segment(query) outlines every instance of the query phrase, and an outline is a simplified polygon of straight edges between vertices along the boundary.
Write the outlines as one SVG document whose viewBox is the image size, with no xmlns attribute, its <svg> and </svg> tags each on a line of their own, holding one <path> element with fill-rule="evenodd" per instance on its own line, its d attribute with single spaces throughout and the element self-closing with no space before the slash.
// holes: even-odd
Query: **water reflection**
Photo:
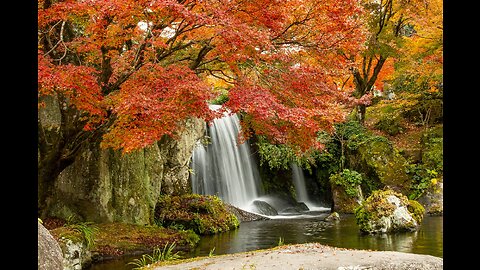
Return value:
<svg viewBox="0 0 480 270">
<path fill-rule="evenodd" d="M 203 237 L 192 256 L 206 256 L 215 246 L 215 254 L 219 255 L 228 253 L 241 252 L 273 247 L 277 245 L 281 236 L 286 244 L 316 242 L 337 247 L 361 249 L 398 251 L 411 253 L 426 254 L 443 257 L 443 217 L 425 217 L 420 230 L 415 232 L 405 232 L 393 234 L 365 235 L 360 233 L 353 215 L 342 215 L 342 221 L 330 223 L 322 221 L 325 215 L 320 215 L 315 218 L 300 219 L 273 220 L 242 223 L 239 229 L 235 231 L 214 236 Z"/>
<path fill-rule="evenodd" d="M 321 213 L 313 217 L 294 219 L 280 219 L 240 223 L 240 229 L 212 236 L 204 236 L 195 250 L 185 257 L 207 256 L 214 247 L 214 255 L 249 251 L 274 247 L 278 245 L 281 236 L 285 244 L 316 242 L 337 247 L 358 249 L 385 250 L 431 255 L 443 258 L 443 216 L 436 217 L 426 216 L 418 232 L 408 232 L 392 234 L 366 235 L 360 234 L 354 215 L 341 215 L 341 222 L 323 222 L 327 214 Z M 127 260 L 119 260 L 93 266 L 91 270 L 114 270 L 132 269 L 124 264 L 133 259 L 133 258 Z"/>
</svg>

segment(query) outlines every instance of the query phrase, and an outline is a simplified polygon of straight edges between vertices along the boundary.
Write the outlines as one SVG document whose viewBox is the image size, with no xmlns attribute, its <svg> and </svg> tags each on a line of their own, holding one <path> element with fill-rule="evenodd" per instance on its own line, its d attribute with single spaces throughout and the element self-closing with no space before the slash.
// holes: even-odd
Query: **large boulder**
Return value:
<svg viewBox="0 0 480 270">
<path fill-rule="evenodd" d="M 59 244 L 46 228 L 39 222 L 38 225 L 38 270 L 63 270 L 63 256 L 62 251 Z"/>
<path fill-rule="evenodd" d="M 183 129 L 179 134 L 177 140 L 174 140 L 169 137 L 164 136 L 158 143 L 160 154 L 164 162 L 163 180 L 162 181 L 161 190 L 163 194 L 178 195 L 186 194 L 191 192 L 191 187 L 189 179 L 190 171 L 190 163 L 195 146 L 198 141 L 204 137 L 206 129 L 206 124 L 204 120 L 196 118 L 192 118 L 185 122 Z"/>
<path fill-rule="evenodd" d="M 81 220 L 86 220 L 96 222 L 121 222 L 141 225 L 153 223 L 154 209 L 161 192 L 168 194 L 181 194 L 190 192 L 189 175 L 189 164 L 195 143 L 204 135 L 206 127 L 205 121 L 194 118 L 186 121 L 174 140 L 170 137 L 165 136 L 158 142 L 148 147 L 126 154 L 110 149 L 101 149 L 99 140 L 82 149 L 71 164 L 61 171 L 57 179 L 49 180 L 49 190 L 45 193 L 46 185 L 39 180 L 39 193 L 46 197 L 47 202 L 43 210 L 45 217 L 55 217 L 66 219 L 73 215 Z M 77 115 L 73 114 L 71 119 L 61 113 L 60 107 L 67 104 L 62 104 L 61 100 L 55 96 L 41 97 L 42 106 L 39 110 L 39 133 L 48 144 L 39 146 L 39 169 L 46 165 L 41 162 L 56 162 L 55 158 L 45 159 L 62 145 L 62 137 L 68 132 L 61 129 L 63 124 L 72 122 Z"/>
<path fill-rule="evenodd" d="M 422 221 L 425 210 L 421 204 L 414 200 L 410 200 L 405 196 L 392 190 L 376 190 L 356 209 L 355 214 L 357 222 L 361 231 L 365 233 L 388 233 L 402 231 L 413 231 L 417 230 Z"/>
<path fill-rule="evenodd" d="M 73 163 L 61 172 L 55 184 L 54 190 L 50 197 L 51 202 L 48 211 L 48 216 L 66 219 L 72 215 L 82 220 L 97 222 L 122 222 L 136 224 L 150 224 L 153 217 L 153 210 L 160 194 L 160 189 L 163 177 L 163 169 L 164 163 L 157 144 L 129 154 L 125 154 L 109 149 L 101 149 L 99 145 L 95 143 L 78 155 Z"/>
<path fill-rule="evenodd" d="M 254 200 L 252 203 L 251 208 L 253 212 L 258 213 L 263 215 L 272 216 L 278 215 L 278 211 L 272 206 L 268 203 L 262 200 Z"/>
</svg>

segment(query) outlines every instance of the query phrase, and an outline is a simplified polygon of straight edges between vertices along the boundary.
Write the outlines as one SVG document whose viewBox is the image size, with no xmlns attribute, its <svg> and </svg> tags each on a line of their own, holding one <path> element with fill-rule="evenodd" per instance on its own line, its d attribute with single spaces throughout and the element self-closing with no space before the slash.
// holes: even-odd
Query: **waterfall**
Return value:
<svg viewBox="0 0 480 270">
<path fill-rule="evenodd" d="M 256 163 L 252 156 L 248 142 L 241 144 L 237 144 L 238 133 L 240 129 L 239 120 L 237 115 L 229 115 L 225 114 L 222 118 L 214 119 L 213 124 L 208 127 L 208 136 L 210 137 L 211 143 L 207 145 L 198 144 L 193 153 L 191 167 L 194 173 L 191 175 L 192 189 L 194 193 L 206 195 L 217 195 L 224 201 L 240 208 L 246 208 L 250 205 L 252 201 L 260 195 L 260 178 Z M 211 106 L 211 109 L 218 109 L 220 106 Z"/>
<path fill-rule="evenodd" d="M 293 183 L 295 188 L 296 196 L 296 201 L 305 203 L 310 210 L 319 211 L 330 210 L 330 208 L 329 207 L 325 207 L 320 205 L 310 198 L 306 186 L 305 178 L 303 170 L 297 165 L 293 163 L 291 164 Z"/>
<path fill-rule="evenodd" d="M 305 183 L 305 180 L 303 172 L 301 168 L 297 165 L 292 163 L 291 166 L 292 171 L 293 183 L 295 188 L 296 196 L 296 200 L 299 202 L 303 202 L 307 204 L 307 202 L 310 202 Z"/>
</svg>

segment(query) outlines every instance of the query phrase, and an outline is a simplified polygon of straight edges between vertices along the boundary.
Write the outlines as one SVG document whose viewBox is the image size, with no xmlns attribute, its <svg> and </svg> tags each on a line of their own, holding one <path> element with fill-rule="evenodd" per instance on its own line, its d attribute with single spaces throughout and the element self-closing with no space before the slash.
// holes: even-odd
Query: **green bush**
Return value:
<svg viewBox="0 0 480 270">
<path fill-rule="evenodd" d="M 425 191 L 437 182 L 437 178 L 438 172 L 433 169 L 428 169 L 425 165 L 421 164 L 411 164 L 407 166 L 407 174 L 411 175 L 412 179 L 410 189 L 410 193 L 407 198 L 414 200 L 417 199 L 422 195 L 423 195 Z"/>
<path fill-rule="evenodd" d="M 387 114 L 385 115 L 384 115 L 376 122 L 374 126 L 375 128 L 388 134 L 393 136 L 403 132 L 404 128 L 401 122 L 402 122 L 402 117 L 392 114 Z"/>
<path fill-rule="evenodd" d="M 228 93 L 229 92 L 225 91 L 220 94 L 214 99 L 210 101 L 210 104 L 215 105 L 222 105 L 228 101 L 229 100 Z"/>
<path fill-rule="evenodd" d="M 180 228 L 186 230 L 192 230 L 198 234 L 213 234 L 226 231 L 239 227 L 239 222 L 235 215 L 228 211 L 225 205 L 217 196 L 210 195 L 186 194 L 188 195 L 174 196 L 164 195 L 159 200 L 155 208 L 155 220 L 158 226 Z"/>
<path fill-rule="evenodd" d="M 422 155 L 422 163 L 426 167 L 435 170 L 440 173 L 444 172 L 443 171 L 443 138 L 429 138 L 424 144 Z"/>
<path fill-rule="evenodd" d="M 330 178 L 330 182 L 333 184 L 343 187 L 347 195 L 351 197 L 355 197 L 359 196 L 358 191 L 358 187 L 361 183 L 362 182 L 362 178 L 361 174 L 353 170 L 345 169 L 341 172 L 336 174 L 331 175 Z"/>
</svg>

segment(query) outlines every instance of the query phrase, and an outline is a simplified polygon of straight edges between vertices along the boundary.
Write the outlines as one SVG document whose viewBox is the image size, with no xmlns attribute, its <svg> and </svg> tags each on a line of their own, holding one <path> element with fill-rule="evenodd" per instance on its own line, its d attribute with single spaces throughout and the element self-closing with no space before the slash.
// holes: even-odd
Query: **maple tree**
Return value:
<svg viewBox="0 0 480 270">
<path fill-rule="evenodd" d="M 354 95 L 359 98 L 365 96 L 371 95 L 374 88 L 383 90 L 383 83 L 393 79 L 395 72 L 399 73 L 397 65 L 401 58 L 405 59 L 406 54 L 411 55 L 416 50 L 410 40 L 413 36 L 417 36 L 421 32 L 431 32 L 433 28 L 439 26 L 438 18 L 441 17 L 442 7 L 441 1 L 433 0 L 369 0 L 363 1 L 363 5 L 366 10 L 364 19 L 368 26 L 369 32 L 366 44 L 365 50 L 361 53 L 357 55 L 352 55 L 345 54 L 345 57 L 357 63 L 355 67 L 351 69 L 351 75 L 344 79 L 344 84 L 350 85 L 354 84 L 355 90 Z M 362 123 L 364 122 L 366 105 L 361 103 L 357 108 L 357 119 Z M 409 66 L 408 70 L 415 70 L 414 66 Z M 437 21 L 429 20 L 432 15 Z"/>
<path fill-rule="evenodd" d="M 412 18 L 409 22 L 413 30 L 411 34 L 405 37 L 403 45 L 400 49 L 400 56 L 397 62 L 394 77 L 412 78 L 416 85 L 425 84 L 424 88 L 431 92 L 440 91 L 439 86 L 443 79 L 443 1 L 437 0 L 431 0 L 416 6 L 412 13 Z"/>
<path fill-rule="evenodd" d="M 61 170 L 71 163 L 82 148 L 93 142 L 101 141 L 101 146 L 121 150 L 126 153 L 145 147 L 165 136 L 175 137 L 189 118 L 198 117 L 209 121 L 222 114 L 208 108 L 207 102 L 214 97 L 212 78 L 223 81 L 223 87 L 227 87 L 229 101 L 223 106 L 233 113 L 242 113 L 242 138 L 246 139 L 254 133 L 265 136 L 273 142 L 287 144 L 299 151 L 323 147 L 316 140 L 316 133 L 321 130 L 332 131 L 334 123 L 343 120 L 345 106 L 364 101 L 352 99 L 348 90 L 339 90 L 333 78 L 344 75 L 352 65 L 350 60 L 338 55 L 356 55 L 365 39 L 362 25 L 362 7 L 357 0 L 107 0 L 69 0 L 61 1 L 46 0 L 38 2 L 38 90 L 40 106 L 44 106 L 44 97 L 54 96 L 60 105 L 62 128 L 56 144 L 48 141 L 49 134 L 39 122 L 39 180 L 41 209 L 50 188 Z"/>
</svg>

